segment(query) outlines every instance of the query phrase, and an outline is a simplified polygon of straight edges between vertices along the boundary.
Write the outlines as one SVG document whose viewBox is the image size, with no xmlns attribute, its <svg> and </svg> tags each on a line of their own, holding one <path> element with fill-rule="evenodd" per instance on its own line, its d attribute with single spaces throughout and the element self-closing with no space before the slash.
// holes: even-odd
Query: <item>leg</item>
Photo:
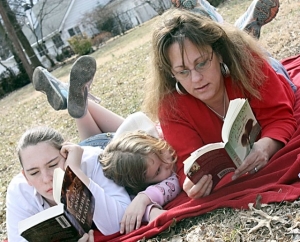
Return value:
<svg viewBox="0 0 300 242">
<path fill-rule="evenodd" d="M 221 15 L 217 12 L 216 8 L 211 5 L 207 0 L 171 0 L 173 6 L 177 8 L 181 8 L 185 9 L 190 10 L 193 12 L 209 17 L 213 20 L 220 23 L 223 23 L 224 21 Z"/>
<path fill-rule="evenodd" d="M 246 12 L 235 22 L 235 26 L 242 30 L 244 30 L 248 33 L 251 34 L 258 39 L 259 39 L 260 35 L 260 31 L 262 26 L 268 23 L 274 19 L 279 9 L 279 0 L 254 0 L 248 8 Z"/>
<path fill-rule="evenodd" d="M 288 82 L 294 92 L 296 92 L 297 88 L 295 84 L 294 84 L 290 78 L 290 77 L 283 65 L 277 60 L 270 56 L 269 59 L 270 63 L 272 67 L 278 75 L 279 74 L 280 74 L 285 77 L 286 81 Z"/>
<path fill-rule="evenodd" d="M 111 132 L 116 132 L 119 126 L 123 123 L 124 119 L 120 116 L 105 108 L 100 105 L 95 103 L 92 101 L 88 101 L 88 105 L 86 114 L 81 118 L 77 119 L 75 119 L 80 139 L 83 140 L 88 138 L 97 134 Z"/>
</svg>

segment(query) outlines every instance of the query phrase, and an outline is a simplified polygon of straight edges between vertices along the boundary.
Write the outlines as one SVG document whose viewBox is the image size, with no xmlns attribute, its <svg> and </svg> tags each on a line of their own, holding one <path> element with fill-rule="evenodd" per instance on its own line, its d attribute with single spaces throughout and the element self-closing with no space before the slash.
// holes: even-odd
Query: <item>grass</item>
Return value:
<svg viewBox="0 0 300 242">
<path fill-rule="evenodd" d="M 129 114 L 139 110 L 143 97 L 143 87 L 145 79 L 148 78 L 149 73 L 148 69 L 150 56 L 150 42 L 151 32 L 156 19 L 154 19 L 113 40 L 100 47 L 97 51 L 92 54 L 97 60 L 97 71 L 91 92 L 102 99 L 101 104 L 115 112 L 125 117 Z M 1 174 L 0 181 L 0 240 L 6 237 L 5 220 L 5 196 L 7 186 L 12 177 L 21 170 L 15 152 L 16 143 L 21 135 L 27 128 L 38 125 L 48 125 L 62 132 L 67 139 L 72 142 L 79 142 L 75 122 L 69 116 L 65 110 L 57 112 L 51 109 L 44 95 L 35 91 L 31 84 L 15 92 L 0 100 L 0 170 Z M 272 224 L 274 236 L 269 235 L 268 229 L 263 228 L 254 233 L 248 234 L 249 230 L 257 223 L 250 218 L 257 215 L 252 211 L 240 211 L 229 209 L 218 209 L 218 210 L 193 218 L 185 219 L 164 233 L 148 241 L 287 241 L 291 241 L 296 235 L 289 235 L 286 229 L 287 225 L 277 224 Z M 278 60 L 300 53 L 299 36 L 300 0 L 282 0 L 280 11 L 274 20 L 262 28 L 260 41 Z M 226 21 L 232 24 L 244 12 L 252 0 L 226 0 L 218 9 Z M 270 214 L 284 217 L 290 215 L 290 227 L 299 220 L 300 216 L 298 212 L 299 208 L 298 203 L 286 203 L 273 204 L 266 206 L 263 210 Z M 68 81 L 68 75 L 72 61 L 53 71 L 55 76 L 64 81 Z"/>
</svg>

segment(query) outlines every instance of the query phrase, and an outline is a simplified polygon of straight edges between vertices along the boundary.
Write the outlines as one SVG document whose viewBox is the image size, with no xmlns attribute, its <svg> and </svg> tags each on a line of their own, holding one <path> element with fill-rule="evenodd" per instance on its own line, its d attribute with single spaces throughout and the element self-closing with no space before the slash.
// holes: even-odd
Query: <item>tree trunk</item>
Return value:
<svg viewBox="0 0 300 242">
<path fill-rule="evenodd" d="M 6 26 L 7 33 L 15 48 L 17 54 L 22 62 L 27 74 L 28 75 L 30 80 L 32 80 L 33 69 L 28 60 L 18 39 L 18 37 L 15 31 L 14 27 L 9 20 L 9 19 L 6 13 L 7 8 L 8 4 L 6 0 L 0 0 L 0 14 L 2 18 L 5 28 Z"/>
<path fill-rule="evenodd" d="M 3 7 L 5 8 L 8 18 L 10 22 L 13 26 L 17 36 L 23 47 L 34 69 L 38 66 L 42 66 L 41 62 L 40 61 L 37 57 L 29 42 L 27 38 L 24 34 L 22 30 L 20 25 L 17 20 L 14 12 L 12 11 L 7 3 L 7 0 L 0 0 L 3 2 Z M 4 2 L 6 2 L 6 6 L 4 3 Z"/>
<path fill-rule="evenodd" d="M 18 67 L 19 71 L 22 73 L 26 73 L 25 69 L 24 68 L 23 64 L 17 54 L 12 43 L 9 38 L 8 38 L 4 28 L 1 22 L 0 23 L 0 34 L 3 36 L 5 36 L 5 40 L 8 47 L 10 51 L 13 55 Z M 30 79 L 29 76 L 28 79 Z"/>
</svg>

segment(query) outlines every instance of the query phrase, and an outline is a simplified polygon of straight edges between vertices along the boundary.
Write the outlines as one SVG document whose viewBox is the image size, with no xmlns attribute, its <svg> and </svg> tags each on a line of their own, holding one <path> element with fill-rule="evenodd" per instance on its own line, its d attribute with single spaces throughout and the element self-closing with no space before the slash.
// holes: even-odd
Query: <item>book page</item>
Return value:
<svg viewBox="0 0 300 242">
<path fill-rule="evenodd" d="M 53 178 L 53 195 L 54 201 L 58 204 L 62 203 L 61 202 L 60 200 L 61 198 L 61 193 L 63 181 L 64 176 L 65 172 L 60 168 L 56 168 L 54 171 Z"/>
<path fill-rule="evenodd" d="M 227 133 L 228 137 L 224 137 L 224 141 L 227 142 L 225 146 L 228 153 L 238 168 L 249 153 L 260 131 L 260 126 L 257 121 L 247 100 L 246 99 L 243 105 L 242 105 L 240 110 L 233 123 L 228 134 Z"/>
</svg>

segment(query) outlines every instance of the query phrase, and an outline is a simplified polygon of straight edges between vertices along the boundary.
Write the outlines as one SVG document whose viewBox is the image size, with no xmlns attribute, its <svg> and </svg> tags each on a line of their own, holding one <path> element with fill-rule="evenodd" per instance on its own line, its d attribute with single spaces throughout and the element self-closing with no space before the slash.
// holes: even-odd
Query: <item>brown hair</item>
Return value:
<svg viewBox="0 0 300 242">
<path fill-rule="evenodd" d="M 151 79 L 147 81 L 143 109 L 153 120 L 157 120 L 159 108 L 161 103 L 167 95 L 175 91 L 175 86 L 176 80 L 172 77 L 171 68 L 171 63 L 168 54 L 168 50 L 172 44 L 178 43 L 183 56 L 184 50 L 184 40 L 188 39 L 202 52 L 208 51 L 210 46 L 215 53 L 221 57 L 223 61 L 229 68 L 231 77 L 235 86 L 245 94 L 260 99 L 259 88 L 265 79 L 262 69 L 264 59 L 266 59 L 265 54 L 255 39 L 251 37 L 247 34 L 233 27 L 218 23 L 205 16 L 180 9 L 173 9 L 167 11 L 162 15 L 159 23 L 153 33 L 152 38 L 152 68 Z"/>
<path fill-rule="evenodd" d="M 61 134 L 57 131 L 51 128 L 44 126 L 39 126 L 37 127 L 31 128 L 26 131 L 25 132 L 21 137 L 18 143 L 17 148 L 17 154 L 22 167 L 23 167 L 22 158 L 20 154 L 21 151 L 29 146 L 37 145 L 38 143 L 45 142 L 49 143 L 51 145 L 59 150 L 60 150 L 64 141 L 64 139 Z"/>
<path fill-rule="evenodd" d="M 103 154 L 100 157 L 100 163 L 102 163 L 104 175 L 119 185 L 125 187 L 130 194 L 134 195 L 143 190 L 150 185 L 146 183 L 147 160 L 150 153 L 155 153 L 163 162 L 161 151 L 166 150 L 170 150 L 174 158 L 173 162 L 176 162 L 175 152 L 171 146 L 164 140 L 156 138 L 142 131 L 126 132 L 119 137 L 112 140 L 106 147 Z"/>
</svg>

